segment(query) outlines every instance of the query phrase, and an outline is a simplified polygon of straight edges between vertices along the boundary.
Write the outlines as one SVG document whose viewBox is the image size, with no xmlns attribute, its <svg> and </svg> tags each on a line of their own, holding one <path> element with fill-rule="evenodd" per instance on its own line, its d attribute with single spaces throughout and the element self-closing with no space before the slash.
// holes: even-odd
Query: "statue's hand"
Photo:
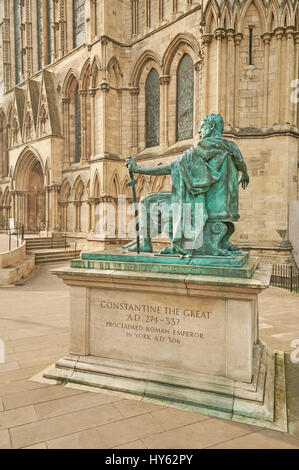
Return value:
<svg viewBox="0 0 299 470">
<path fill-rule="evenodd" d="M 240 179 L 239 184 L 241 184 L 243 189 L 246 189 L 247 185 L 248 187 L 249 181 L 249 175 L 247 173 L 243 173 Z"/>
<path fill-rule="evenodd" d="M 138 166 L 132 157 L 128 157 L 126 160 L 126 167 L 133 173 L 138 173 L 139 168 Z"/>
</svg>

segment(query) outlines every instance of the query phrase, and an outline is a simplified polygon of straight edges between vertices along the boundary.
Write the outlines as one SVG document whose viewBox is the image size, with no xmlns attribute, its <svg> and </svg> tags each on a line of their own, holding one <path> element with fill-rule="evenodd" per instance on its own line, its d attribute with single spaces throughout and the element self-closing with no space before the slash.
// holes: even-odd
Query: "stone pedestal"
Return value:
<svg viewBox="0 0 299 470">
<path fill-rule="evenodd" d="M 279 416 L 275 416 L 274 389 L 283 386 L 282 376 L 276 376 L 278 357 L 258 342 L 258 295 L 269 285 L 271 266 L 259 265 L 251 279 L 165 273 L 141 272 L 88 268 L 82 263 L 83 268 L 73 267 L 54 270 L 70 287 L 71 307 L 71 329 L 69 354 L 57 363 L 55 369 L 44 375 L 49 378 L 127 392 L 148 397 L 177 406 L 182 406 L 208 414 L 251 423 L 275 429 L 286 430 L 286 417 L 283 406 Z M 280 398 L 284 394 L 280 389 Z"/>
</svg>

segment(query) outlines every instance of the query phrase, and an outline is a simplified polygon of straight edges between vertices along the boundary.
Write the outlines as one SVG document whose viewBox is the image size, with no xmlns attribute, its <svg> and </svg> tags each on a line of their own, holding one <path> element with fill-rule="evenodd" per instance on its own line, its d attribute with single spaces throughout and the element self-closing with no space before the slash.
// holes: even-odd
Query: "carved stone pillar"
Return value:
<svg viewBox="0 0 299 470">
<path fill-rule="evenodd" d="M 32 29 L 31 6 L 31 0 L 25 0 L 25 20 L 24 24 L 25 38 L 25 46 L 24 50 L 25 60 L 25 74 L 26 78 L 28 78 L 32 75 L 33 71 L 33 58 L 32 35 Z"/>
<path fill-rule="evenodd" d="M 79 92 L 81 107 L 81 134 L 82 138 L 81 147 L 81 164 L 83 165 L 87 162 L 88 158 L 87 153 L 87 94 L 88 94 L 87 90 L 81 89 L 80 88 Z"/>
<path fill-rule="evenodd" d="M 235 53 L 235 66 L 234 95 L 234 126 L 238 125 L 239 117 L 239 94 L 240 72 L 240 44 L 243 37 L 244 36 L 240 33 L 236 33 L 235 35 L 234 33 Z"/>
<path fill-rule="evenodd" d="M 75 230 L 76 232 L 80 232 L 81 230 L 81 208 L 82 202 L 80 201 L 73 201 L 74 206 L 75 204 L 76 209 L 76 213 Z"/>
<path fill-rule="evenodd" d="M 67 45 L 67 0 L 60 0 L 59 17 L 59 58 L 60 58 L 67 54 L 68 50 Z"/>
<path fill-rule="evenodd" d="M 169 75 L 165 75 L 160 77 L 161 93 L 161 112 L 160 114 L 162 118 L 161 121 L 161 140 L 162 150 L 164 150 L 169 147 L 168 134 L 168 89 L 169 85 L 170 77 Z"/>
<path fill-rule="evenodd" d="M 277 47 L 276 50 L 276 75 L 275 94 L 275 98 L 274 102 L 275 106 L 275 110 L 274 115 L 275 123 L 282 123 L 281 95 L 281 77 L 282 73 L 281 66 L 281 56 L 282 42 L 282 38 L 284 34 L 284 29 L 280 27 L 275 29 L 274 34 L 276 38 Z"/>
<path fill-rule="evenodd" d="M 96 139 L 95 112 L 95 103 L 96 89 L 92 88 L 90 90 L 89 88 L 89 93 L 91 101 L 91 120 L 90 124 L 91 128 L 91 159 L 96 153 Z"/>
<path fill-rule="evenodd" d="M 291 83 L 294 78 L 294 66 L 296 61 L 294 53 L 295 52 L 294 41 L 294 37 L 295 27 L 287 27 L 285 32 L 286 38 L 286 45 L 287 49 L 286 56 L 287 60 L 286 61 L 286 76 L 285 91 L 286 89 L 285 96 L 285 119 L 284 119 L 286 123 L 294 124 L 293 117 L 292 107 L 292 103 L 290 97 L 292 91 L 291 87 Z"/>
<path fill-rule="evenodd" d="M 140 0 L 132 0 L 132 33 L 133 39 L 137 37 L 138 33 L 138 1 Z"/>
<path fill-rule="evenodd" d="M 49 230 L 59 230 L 59 207 L 58 209 L 59 201 L 58 203 L 60 189 L 60 185 L 56 184 L 52 184 L 48 186 L 49 196 Z"/>
<path fill-rule="evenodd" d="M 70 155 L 69 148 L 70 144 L 69 131 L 69 116 L 70 98 L 68 97 L 64 97 L 62 98 L 63 110 L 63 121 L 64 141 L 64 166 L 68 166 L 70 163 Z"/>
<path fill-rule="evenodd" d="M 102 92 L 102 152 L 103 156 L 104 156 L 108 155 L 107 150 L 107 133 L 106 129 L 107 121 L 107 96 L 106 96 L 110 89 L 109 84 L 105 81 L 106 82 L 103 81 L 100 85 L 100 89 Z"/>
<path fill-rule="evenodd" d="M 227 113 L 226 118 L 228 123 L 232 126 L 234 126 L 234 71 L 235 67 L 234 34 L 234 29 L 230 29 L 226 31 L 227 45 L 227 84 L 226 91 L 227 99 L 226 97 L 227 109 Z"/>
<path fill-rule="evenodd" d="M 202 105 L 203 113 L 204 115 L 208 114 L 209 110 L 209 98 L 208 100 L 209 94 L 209 45 L 211 41 L 211 36 L 207 34 L 202 36 L 202 40 L 203 62 L 203 80 L 202 101 Z"/>
<path fill-rule="evenodd" d="M 272 37 L 271 33 L 266 33 L 262 35 L 262 39 L 264 43 L 264 86 L 263 107 L 263 127 L 267 127 L 269 125 L 268 120 L 268 108 L 269 104 L 268 104 L 269 82 L 269 50 L 271 38 Z"/>
<path fill-rule="evenodd" d="M 4 0 L 4 14 L 2 32 L 3 30 L 3 74 L 4 86 L 6 93 L 10 89 L 12 84 L 11 79 L 11 54 L 10 43 L 11 45 L 10 38 L 10 15 L 9 2 L 8 0 Z"/>
<path fill-rule="evenodd" d="M 134 87 L 129 90 L 132 98 L 132 154 L 133 156 L 137 154 L 138 152 L 138 101 L 139 87 Z"/>
<path fill-rule="evenodd" d="M 294 33 L 295 49 L 295 61 L 294 68 L 295 66 L 294 73 L 294 84 L 295 86 L 296 81 L 299 77 L 299 32 Z M 294 98 L 292 101 L 292 121 L 298 128 L 299 126 L 299 108 L 298 103 Z M 297 83 L 296 88 L 299 87 Z M 292 91 L 294 90 L 293 88 Z"/>
<path fill-rule="evenodd" d="M 223 93 L 223 69 L 222 65 L 223 57 L 223 40 L 225 37 L 225 31 L 222 27 L 215 30 L 216 46 L 216 112 L 223 115 L 222 91 Z"/>
</svg>

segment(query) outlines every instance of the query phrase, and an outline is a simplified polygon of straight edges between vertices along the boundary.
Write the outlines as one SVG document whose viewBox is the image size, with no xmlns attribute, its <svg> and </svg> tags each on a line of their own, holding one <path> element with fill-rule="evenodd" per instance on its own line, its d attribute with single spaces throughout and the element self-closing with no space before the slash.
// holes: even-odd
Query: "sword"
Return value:
<svg viewBox="0 0 299 470">
<path fill-rule="evenodd" d="M 133 199 L 135 210 L 136 229 L 137 241 L 137 254 L 140 254 L 140 243 L 139 224 L 139 212 L 137 199 L 136 194 L 136 187 L 137 179 L 134 178 L 134 173 L 130 170 L 129 169 L 130 180 L 131 181 L 127 184 L 132 187 Z"/>
</svg>

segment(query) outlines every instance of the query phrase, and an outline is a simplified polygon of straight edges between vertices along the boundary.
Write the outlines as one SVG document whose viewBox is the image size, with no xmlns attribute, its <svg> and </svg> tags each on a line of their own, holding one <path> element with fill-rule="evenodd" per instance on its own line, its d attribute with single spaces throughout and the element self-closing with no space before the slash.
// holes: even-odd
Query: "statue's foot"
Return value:
<svg viewBox="0 0 299 470">
<path fill-rule="evenodd" d="M 126 250 L 130 247 L 135 245 L 136 243 L 137 245 L 136 239 L 134 240 L 123 246 L 122 245 L 122 250 Z"/>
<path fill-rule="evenodd" d="M 234 256 L 229 250 L 223 249 L 219 249 L 217 254 L 216 256 L 232 257 L 234 257 Z"/>
<path fill-rule="evenodd" d="M 171 255 L 178 254 L 178 253 L 174 245 L 172 245 L 167 247 L 166 247 L 161 250 L 160 253 L 162 255 Z"/>
</svg>

